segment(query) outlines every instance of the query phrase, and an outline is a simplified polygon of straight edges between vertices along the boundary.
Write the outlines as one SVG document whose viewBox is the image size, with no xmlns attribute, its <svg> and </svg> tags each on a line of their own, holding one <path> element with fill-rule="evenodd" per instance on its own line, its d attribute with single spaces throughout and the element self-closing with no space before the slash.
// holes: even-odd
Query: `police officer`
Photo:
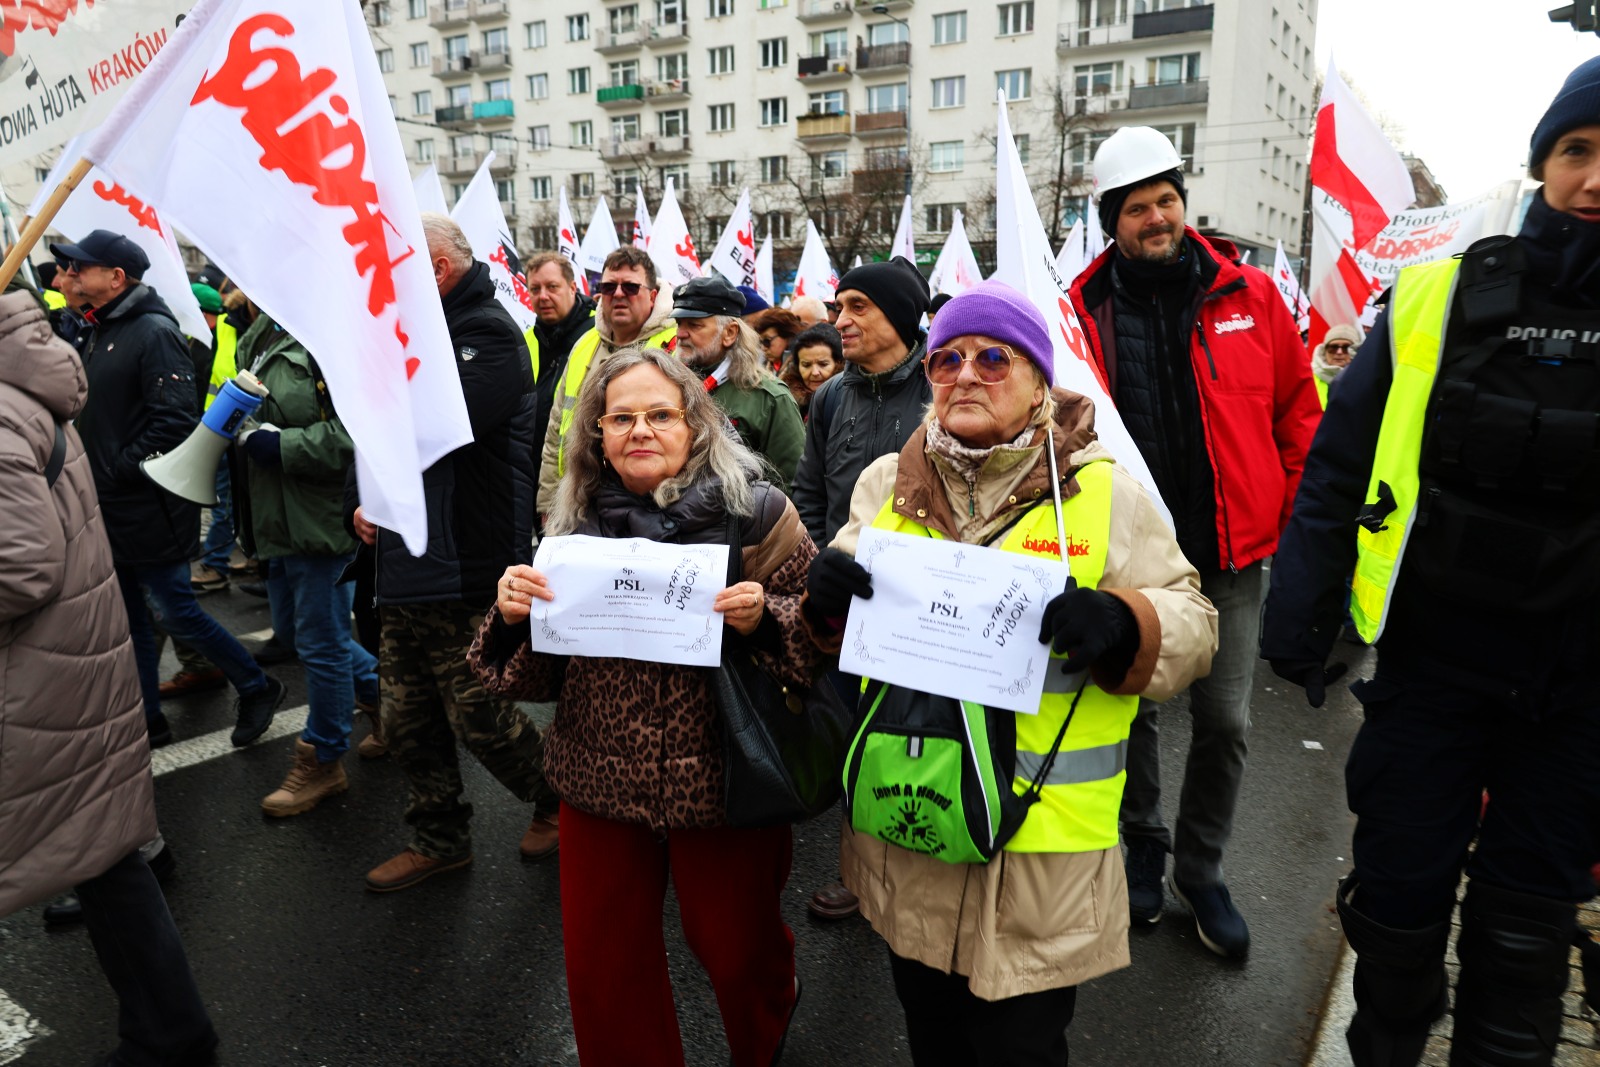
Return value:
<svg viewBox="0 0 1600 1067">
<path fill-rule="evenodd" d="M 1324 666 L 1340 627 L 1345 578 L 1355 568 L 1350 609 L 1361 638 L 1378 646 L 1376 677 L 1352 686 L 1366 713 L 1346 770 L 1349 805 L 1357 817 L 1352 872 L 1338 887 L 1338 912 L 1357 959 L 1349 1043 L 1356 1067 L 1415 1065 L 1446 1002 L 1445 953 L 1458 886 L 1465 866 L 1452 1066 L 1550 1065 L 1559 1035 L 1577 903 L 1595 894 L 1589 868 L 1600 853 L 1600 706 L 1592 673 L 1600 631 L 1600 365 L 1600 58 L 1575 69 L 1532 135 L 1530 172 L 1541 182 L 1518 236 L 1482 240 L 1461 257 L 1403 270 L 1386 312 L 1331 396 L 1272 574 L 1261 649 L 1277 674 L 1304 687 L 1315 708 L 1343 665 Z"/>
</svg>

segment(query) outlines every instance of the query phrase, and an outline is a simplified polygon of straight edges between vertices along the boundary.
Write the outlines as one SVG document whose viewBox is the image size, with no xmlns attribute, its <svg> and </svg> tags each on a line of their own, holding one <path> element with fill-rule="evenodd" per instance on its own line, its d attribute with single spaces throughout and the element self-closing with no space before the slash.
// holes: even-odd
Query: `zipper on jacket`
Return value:
<svg viewBox="0 0 1600 1067">
<path fill-rule="evenodd" d="M 968 480 L 969 512 L 969 519 L 975 518 L 975 479 Z"/>
<path fill-rule="evenodd" d="M 1206 357 L 1212 381 L 1218 381 L 1219 377 L 1214 359 L 1205 336 L 1203 322 L 1197 317 L 1196 322 L 1196 333 L 1201 347 Z"/>
<path fill-rule="evenodd" d="M 1437 487 L 1429 487 L 1425 491 L 1420 502 L 1416 522 L 1416 527 L 1423 528 L 1429 524 L 1431 512 L 1441 495 L 1441 490 Z"/>
<path fill-rule="evenodd" d="M 1237 575 L 1239 570 L 1233 557 L 1233 546 L 1224 485 L 1218 465 L 1215 461 L 1216 449 L 1209 411 L 1204 410 L 1207 405 L 1203 390 L 1196 389 L 1202 408 L 1202 421 L 1205 429 L 1215 485 L 1216 485 L 1227 555 L 1226 566 L 1231 573 Z M 1210 365 L 1212 380 L 1217 380 L 1215 364 L 1204 334 L 1203 322 L 1196 319 L 1196 335 Z"/>
</svg>

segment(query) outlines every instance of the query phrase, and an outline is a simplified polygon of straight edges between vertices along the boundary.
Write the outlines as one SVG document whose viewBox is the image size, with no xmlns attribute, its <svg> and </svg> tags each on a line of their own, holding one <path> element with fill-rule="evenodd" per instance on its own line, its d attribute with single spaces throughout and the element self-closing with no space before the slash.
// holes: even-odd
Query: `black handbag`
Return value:
<svg viewBox="0 0 1600 1067">
<path fill-rule="evenodd" d="M 842 770 L 855 729 L 854 716 L 825 677 L 804 688 L 783 685 L 762 668 L 751 646 L 731 631 L 723 642 L 722 665 L 712 672 L 712 693 L 721 719 L 725 793 L 724 810 L 730 826 L 759 827 L 803 821 L 824 813 L 836 803 L 842 792 Z M 741 537 L 736 517 L 728 516 L 728 586 L 742 580 Z"/>
</svg>

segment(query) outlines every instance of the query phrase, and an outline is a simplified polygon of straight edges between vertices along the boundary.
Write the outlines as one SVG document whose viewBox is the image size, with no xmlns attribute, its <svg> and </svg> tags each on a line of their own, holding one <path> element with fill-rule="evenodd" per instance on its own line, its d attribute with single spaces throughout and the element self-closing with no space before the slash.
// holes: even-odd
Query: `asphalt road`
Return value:
<svg viewBox="0 0 1600 1067">
<path fill-rule="evenodd" d="M 162 827 L 179 863 L 168 897 L 222 1042 L 227 1067 L 577 1064 L 565 1000 L 557 862 L 523 862 L 516 846 L 529 814 L 469 758 L 466 779 L 475 806 L 473 867 L 391 895 L 364 892 L 362 875 L 406 844 L 404 781 L 392 761 L 349 761 L 350 791 L 302 817 L 268 821 L 257 806 L 288 769 L 292 740 L 287 736 L 160 775 L 155 786 Z M 1175 900 L 1157 928 L 1132 933 L 1134 966 L 1086 985 L 1070 1035 L 1076 1067 L 1268 1067 L 1303 1064 L 1335 963 L 1339 933 L 1331 907 L 1334 881 L 1346 869 L 1351 820 L 1343 801 L 1342 764 L 1359 722 L 1358 706 L 1342 687 L 1315 713 L 1261 663 L 1254 698 L 1250 761 L 1227 869 L 1232 895 L 1252 927 L 1253 951 L 1245 963 L 1224 962 L 1206 951 Z M 794 870 L 785 897 L 805 989 L 783 1062 L 790 1067 L 909 1064 L 901 1014 L 892 990 L 884 946 L 863 920 L 821 924 L 806 917 L 805 897 L 836 873 L 837 823 L 827 817 L 796 828 Z M 0 1062 L 35 1067 L 78 1067 L 114 1046 L 115 1006 L 82 928 L 47 932 L 35 906 L 0 922 Z M 726 1063 L 727 1054 L 712 993 L 679 936 L 670 898 L 665 917 L 687 1058 L 690 1065 Z M 178 740 L 229 728 L 231 693 L 212 693 L 168 705 Z M 1175 802 L 1189 722 L 1182 697 L 1161 712 L 1169 816 Z M 269 627 L 265 603 L 232 590 L 206 597 L 207 607 L 237 634 Z M 306 690 L 298 665 L 276 669 L 291 689 L 286 709 L 303 704 Z"/>
</svg>

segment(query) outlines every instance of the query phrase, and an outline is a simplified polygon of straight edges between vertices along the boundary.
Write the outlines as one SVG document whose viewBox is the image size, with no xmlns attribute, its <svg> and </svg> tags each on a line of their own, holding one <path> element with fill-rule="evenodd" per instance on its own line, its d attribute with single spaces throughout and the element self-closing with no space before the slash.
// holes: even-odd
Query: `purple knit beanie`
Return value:
<svg viewBox="0 0 1600 1067">
<path fill-rule="evenodd" d="M 958 336 L 984 335 L 1009 344 L 1041 370 L 1047 382 L 1054 384 L 1053 344 L 1043 316 L 1025 295 L 1004 283 L 990 279 L 970 288 L 947 303 L 936 317 L 927 340 L 929 351 L 945 346 Z"/>
</svg>

